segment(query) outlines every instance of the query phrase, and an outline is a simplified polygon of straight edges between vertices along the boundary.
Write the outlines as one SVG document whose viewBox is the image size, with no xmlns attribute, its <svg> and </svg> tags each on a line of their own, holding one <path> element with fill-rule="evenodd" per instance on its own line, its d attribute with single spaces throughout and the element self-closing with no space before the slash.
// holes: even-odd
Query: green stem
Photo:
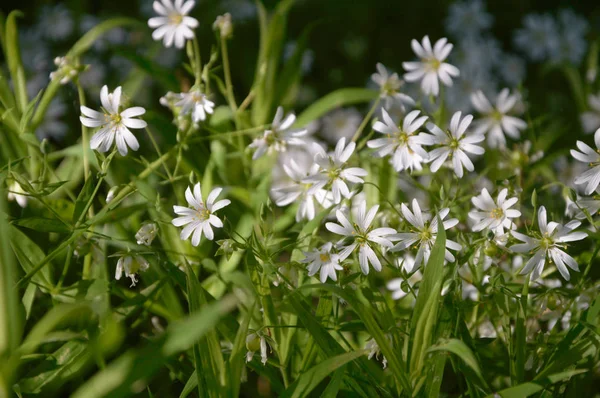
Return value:
<svg viewBox="0 0 600 398">
<path fill-rule="evenodd" d="M 221 37 L 221 52 L 223 63 L 224 72 L 226 88 L 229 105 L 234 113 L 234 115 L 237 111 L 237 106 L 233 90 L 231 75 L 229 60 L 228 55 L 227 42 L 225 38 Z"/>
<path fill-rule="evenodd" d="M 195 68 L 194 73 L 195 71 L 195 84 L 197 85 L 201 82 L 202 72 L 202 67 L 201 56 L 199 46 L 199 44 L 196 36 L 194 35 L 193 43 L 194 55 L 194 61 L 193 61 Z"/>
<path fill-rule="evenodd" d="M 371 118 L 373 114 L 380 102 L 380 98 L 377 98 L 373 105 L 367 114 L 358 128 L 352 139 L 352 142 L 356 142 L 360 136 L 365 127 Z"/>
<path fill-rule="evenodd" d="M 85 125 L 81 124 L 82 128 L 82 140 L 83 159 L 84 177 L 84 181 L 87 181 L 89 172 L 89 165 L 88 150 L 89 142 L 88 133 L 88 129 Z M 85 94 L 83 89 L 77 80 L 77 83 L 76 83 L 78 91 L 80 106 L 86 106 Z"/>
</svg>

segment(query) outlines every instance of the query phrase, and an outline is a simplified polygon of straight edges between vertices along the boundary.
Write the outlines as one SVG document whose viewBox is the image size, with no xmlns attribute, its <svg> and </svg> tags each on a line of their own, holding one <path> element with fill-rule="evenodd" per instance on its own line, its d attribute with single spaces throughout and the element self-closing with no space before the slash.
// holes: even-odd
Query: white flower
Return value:
<svg viewBox="0 0 600 398">
<path fill-rule="evenodd" d="M 282 106 L 278 107 L 270 129 L 265 131 L 262 137 L 255 139 L 248 147 L 256 149 L 252 159 L 257 159 L 266 153 L 279 152 L 285 152 L 288 146 L 301 146 L 305 145 L 304 139 L 300 138 L 307 134 L 307 129 L 290 129 L 296 118 L 293 113 L 288 114 L 284 119 L 284 111 Z"/>
<path fill-rule="evenodd" d="M 600 183 L 600 134 L 595 134 L 594 138 L 596 146 L 598 150 L 593 149 L 582 141 L 577 141 L 576 145 L 581 152 L 574 150 L 570 151 L 571 155 L 578 161 L 588 164 L 590 168 L 574 180 L 574 183 L 578 185 L 586 184 L 585 191 L 585 195 L 590 195 L 596 190 Z"/>
<path fill-rule="evenodd" d="M 476 232 L 488 229 L 493 231 L 497 237 L 504 235 L 504 229 L 510 230 L 516 227 L 510 218 L 516 218 L 521 216 L 520 211 L 511 208 L 519 199 L 515 197 L 507 199 L 508 191 L 506 187 L 499 192 L 496 202 L 491 196 L 486 188 L 483 188 L 480 195 L 471 198 L 471 202 L 475 205 L 477 209 L 470 211 L 468 215 L 476 224 L 471 229 Z"/>
<path fill-rule="evenodd" d="M 533 61 L 542 61 L 551 57 L 559 50 L 559 32 L 557 24 L 551 15 L 530 14 L 525 16 L 524 21 L 524 28 L 518 30 L 515 34 L 514 40 L 516 45 Z"/>
<path fill-rule="evenodd" d="M 573 232 L 581 223 L 575 220 L 571 221 L 564 226 L 555 222 L 547 222 L 547 216 L 545 207 L 541 206 L 538 211 L 538 223 L 540 234 L 536 234 L 534 238 L 515 231 L 511 231 L 513 236 L 524 243 L 514 245 L 510 247 L 512 251 L 520 253 L 529 253 L 534 255 L 527 262 L 520 274 L 532 273 L 531 280 L 535 280 L 541 275 L 547 258 L 553 262 L 564 279 L 568 280 L 571 278 L 567 266 L 575 271 L 579 271 L 577 263 L 572 257 L 562 250 L 566 248 L 565 243 L 584 239 L 588 234 L 584 232 Z"/>
<path fill-rule="evenodd" d="M 590 94 L 588 97 L 588 103 L 590 110 L 585 112 L 580 116 L 581 122 L 583 126 L 584 132 L 588 133 L 592 133 L 600 129 L 600 92 L 596 95 Z"/>
<path fill-rule="evenodd" d="M 296 221 L 299 222 L 304 219 L 309 220 L 314 219 L 316 212 L 315 199 L 323 205 L 327 192 L 321 189 L 313 193 L 309 193 L 310 185 L 302 181 L 307 177 L 315 173 L 318 169 L 318 165 L 314 164 L 308 169 L 302 167 L 291 158 L 288 162 L 284 163 L 282 167 L 287 175 L 292 181 L 275 185 L 271 189 L 271 194 L 276 205 L 281 207 L 286 206 L 292 203 L 298 203 L 298 209 L 296 213 Z"/>
<path fill-rule="evenodd" d="M 385 369 L 387 365 L 387 360 L 385 356 L 381 354 L 378 344 L 374 338 L 369 339 L 365 344 L 365 350 L 369 350 L 368 358 L 369 360 L 373 358 L 374 356 L 378 361 L 380 354 L 382 357 L 382 361 L 383 369 Z"/>
<path fill-rule="evenodd" d="M 493 22 L 493 16 L 486 12 L 486 8 L 485 3 L 479 0 L 471 0 L 452 3 L 448 8 L 448 16 L 445 22 L 446 30 L 457 37 L 468 37 L 476 35 L 490 28 Z"/>
<path fill-rule="evenodd" d="M 120 154 L 124 156 L 128 151 L 128 147 L 135 151 L 139 148 L 139 144 L 136 138 L 128 128 L 141 129 L 147 126 L 147 122 L 134 118 L 145 114 L 145 109 L 141 107 L 134 107 L 119 111 L 121 95 L 121 86 L 117 87 L 113 93 L 108 93 L 108 88 L 105 84 L 101 90 L 100 97 L 103 109 L 101 113 L 84 106 L 79 107 L 83 116 L 80 116 L 80 120 L 83 125 L 92 128 L 100 127 L 99 131 L 91 138 L 90 143 L 91 149 L 101 152 L 106 152 L 110 150 L 114 140 Z"/>
<path fill-rule="evenodd" d="M 158 232 L 157 224 L 153 223 L 147 223 L 142 226 L 138 231 L 135 236 L 136 240 L 138 244 L 142 245 L 150 246 L 152 243 Z"/>
<path fill-rule="evenodd" d="M 520 135 L 520 131 L 527 127 L 527 123 L 521 119 L 508 115 L 515 107 L 519 98 L 516 94 L 511 95 L 509 89 L 504 89 L 498 94 L 494 107 L 487 99 L 483 92 L 479 91 L 471 95 L 471 100 L 475 109 L 484 116 L 476 122 L 477 126 L 474 133 L 481 134 L 488 133 L 487 140 L 489 145 L 493 148 L 506 146 L 506 139 L 504 133 L 514 139 L 519 139 Z"/>
<path fill-rule="evenodd" d="M 454 66 L 444 62 L 452 50 L 453 45 L 447 42 L 446 38 L 439 39 L 432 48 L 429 36 L 425 36 L 420 44 L 415 38 L 411 42 L 412 49 L 422 62 L 404 62 L 403 67 L 409 72 L 404 75 L 405 80 L 411 82 L 421 80 L 421 88 L 424 94 L 436 96 L 439 94 L 439 78 L 445 86 L 452 86 L 452 77 L 458 77 L 460 73 L 458 69 Z"/>
<path fill-rule="evenodd" d="M 162 39 L 165 47 L 171 47 L 174 43 L 177 48 L 183 48 L 187 39 L 192 39 L 194 36 L 193 30 L 198 26 L 198 20 L 187 15 L 195 5 L 194 1 L 175 0 L 174 3 L 170 0 L 162 0 L 153 2 L 153 10 L 161 16 L 149 18 L 148 25 L 151 28 L 156 28 L 152 35 L 153 39 L 157 41 Z"/>
<path fill-rule="evenodd" d="M 404 203 L 401 206 L 402 213 L 406 221 L 411 225 L 410 232 L 403 232 L 391 236 L 399 241 L 392 249 L 392 251 L 398 251 L 407 249 L 414 245 L 418 246 L 418 250 L 414 262 L 413 270 L 418 269 L 423 262 L 427 262 L 436 239 L 438 231 L 438 224 L 437 217 L 431 217 L 431 214 L 422 212 L 416 199 L 412 200 L 412 213 Z M 446 239 L 445 259 L 451 262 L 455 262 L 455 256 L 447 249 L 457 250 L 461 250 L 463 246 L 451 240 Z M 457 219 L 442 220 L 449 214 L 449 209 L 445 208 L 438 211 L 438 216 L 443 222 L 443 229 L 447 230 L 459 223 Z"/>
<path fill-rule="evenodd" d="M 336 217 L 339 223 L 328 222 L 325 227 L 330 231 L 343 237 L 352 239 L 351 243 L 343 248 L 340 254 L 340 258 L 344 261 L 357 247 L 359 250 L 359 261 L 362 272 L 366 275 L 369 273 L 369 262 L 377 272 L 381 271 L 382 265 L 373 248 L 379 246 L 391 248 L 393 245 L 389 237 L 397 232 L 394 229 L 385 227 L 373 229 L 372 224 L 377 213 L 379 206 L 375 204 L 367 213 L 366 208 L 366 202 L 363 201 L 356 212 L 354 212 L 354 223 L 350 223 L 345 214 L 340 210 L 336 211 Z M 342 244 L 343 238 L 338 244 Z"/>
<path fill-rule="evenodd" d="M 304 179 L 304 182 L 313 184 L 307 193 L 315 195 L 320 189 L 325 189 L 332 192 L 333 198 L 333 202 L 338 205 L 341 201 L 342 197 L 349 198 L 352 196 L 346 182 L 357 184 L 365 182 L 361 177 L 367 176 L 367 171 L 361 168 L 355 167 L 346 168 L 346 164 L 353 153 L 356 146 L 354 142 L 350 142 L 346 147 L 345 138 L 341 138 L 338 142 L 333 153 L 327 154 L 320 145 L 314 144 L 312 147 L 315 153 L 314 161 L 319 167 L 318 173 Z"/>
<path fill-rule="evenodd" d="M 246 362 L 250 362 L 253 358 L 255 352 L 260 348 L 261 360 L 262 364 L 265 365 L 268 359 L 268 348 L 266 338 L 262 335 L 259 336 L 257 333 L 252 333 L 247 336 L 246 341 L 246 346 L 248 350 L 246 357 Z M 258 344 L 256 343 L 258 339 Z"/>
<path fill-rule="evenodd" d="M 435 143 L 441 145 L 429 153 L 429 161 L 431 161 L 431 170 L 436 173 L 449 156 L 452 160 L 454 171 L 459 178 L 463 178 L 463 166 L 470 172 L 474 171 L 474 166 L 466 153 L 481 155 L 486 151 L 483 148 L 474 144 L 481 142 L 486 138 L 480 134 L 465 134 L 473 118 L 472 115 L 467 115 L 461 120 L 462 112 L 456 112 L 453 116 L 450 123 L 449 130 L 445 132 L 435 125 L 430 122 L 426 127 L 432 132 Z"/>
<path fill-rule="evenodd" d="M 332 243 L 328 242 L 319 248 L 309 252 L 304 252 L 305 258 L 300 262 L 308 264 L 308 275 L 313 276 L 318 272 L 320 272 L 320 281 L 324 284 L 329 277 L 332 281 L 337 281 L 336 271 L 340 271 L 344 269 L 340 264 L 342 260 L 339 254 L 333 253 L 331 252 L 332 248 Z"/>
<path fill-rule="evenodd" d="M 380 96 L 383 100 L 385 109 L 389 109 L 394 103 L 400 103 L 402 107 L 402 111 L 404 111 L 404 104 L 411 105 L 415 104 L 414 100 L 409 96 L 400 92 L 400 90 L 404 84 L 404 80 L 400 79 L 397 73 L 389 73 L 386 67 L 381 62 L 376 64 L 377 73 L 372 74 L 371 79 L 380 87 Z"/>
<path fill-rule="evenodd" d="M 18 182 L 14 181 L 9 187 L 7 198 L 10 201 L 16 201 L 19 206 L 23 208 L 27 207 L 28 197 L 25 195 L 26 193 Z"/>
<path fill-rule="evenodd" d="M 587 20 L 578 15 L 570 9 L 564 9 L 559 11 L 558 16 L 558 20 L 560 27 L 560 33 L 558 36 L 558 47 L 556 52 L 551 55 L 551 61 L 556 62 L 570 62 L 577 66 L 579 65 L 587 50 L 587 41 L 586 36 L 589 26 Z"/>
<path fill-rule="evenodd" d="M 210 101 L 198 88 L 187 93 L 180 93 L 180 99 L 175 104 L 175 106 L 181 107 L 181 115 L 191 114 L 193 122 L 197 123 L 206 119 L 207 114 L 213 114 L 214 102 Z"/>
<path fill-rule="evenodd" d="M 137 282 L 136 274 L 140 272 L 148 269 L 149 265 L 148 261 L 141 256 L 133 255 L 127 255 L 119 258 L 116 268 L 115 275 L 115 280 L 120 280 L 123 274 L 127 277 L 131 279 L 131 287 L 135 286 Z"/>
<path fill-rule="evenodd" d="M 223 188 L 214 188 L 208 196 L 206 203 L 204 203 L 202 196 L 200 183 L 196 183 L 193 194 L 189 186 L 186 190 L 185 196 L 190 208 L 174 205 L 174 213 L 181 216 L 172 220 L 172 224 L 177 227 L 185 225 L 180 235 L 181 240 L 187 240 L 193 232 L 192 241 L 192 245 L 197 247 L 200 242 L 203 233 L 208 240 L 213 240 L 214 236 L 212 227 L 223 228 L 223 223 L 214 213 L 230 204 L 230 200 L 226 199 L 215 202 Z"/>
<path fill-rule="evenodd" d="M 68 83 L 77 76 L 80 70 L 80 66 L 72 61 L 69 57 L 57 57 L 54 59 L 54 63 L 57 67 L 56 71 L 51 72 L 49 76 L 51 80 L 59 80 L 60 84 L 64 85 Z"/>
<path fill-rule="evenodd" d="M 419 130 L 428 117 L 424 116 L 418 117 L 421 111 L 417 110 L 412 111 L 404 118 L 401 129 L 394 122 L 385 109 L 382 109 L 382 114 L 383 122 L 380 121 L 374 122 L 373 129 L 386 137 L 368 141 L 367 146 L 373 149 L 377 149 L 376 156 L 383 157 L 392 154 L 391 163 L 397 172 L 408 169 L 412 171 L 415 167 L 418 171 L 422 169 L 421 163 L 428 159 L 428 155 L 421 145 L 430 145 L 434 143 L 429 135 L 420 132 Z"/>
<path fill-rule="evenodd" d="M 362 115 L 354 108 L 348 108 L 346 109 L 343 108 L 332 111 L 323 118 L 321 134 L 328 141 L 332 143 L 337 143 L 339 139 L 344 138 L 347 140 L 351 140 L 362 121 Z"/>
</svg>

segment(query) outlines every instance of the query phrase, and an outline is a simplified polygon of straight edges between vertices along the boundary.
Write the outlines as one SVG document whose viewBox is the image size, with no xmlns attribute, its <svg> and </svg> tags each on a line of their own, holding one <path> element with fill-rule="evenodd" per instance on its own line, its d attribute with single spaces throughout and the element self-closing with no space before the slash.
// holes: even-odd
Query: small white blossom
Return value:
<svg viewBox="0 0 600 398">
<path fill-rule="evenodd" d="M 411 226 L 408 232 L 398 233 L 390 237 L 399 241 L 392 249 L 392 251 L 398 251 L 407 249 L 413 246 L 418 246 L 418 250 L 414 262 L 413 270 L 418 269 L 422 263 L 427 262 L 436 239 L 438 231 L 438 217 L 432 217 L 431 213 L 422 212 L 416 199 L 412 200 L 412 213 L 404 203 L 401 206 L 401 211 L 405 219 Z M 462 246 L 456 242 L 446 239 L 445 259 L 450 262 L 454 262 L 456 257 L 447 249 L 457 250 L 461 250 Z M 443 224 L 444 231 L 458 224 L 458 219 L 451 219 L 443 221 L 449 213 L 449 208 L 439 210 L 438 215 Z"/>
<path fill-rule="evenodd" d="M 377 343 L 374 338 L 372 338 L 366 342 L 365 346 L 365 350 L 369 350 L 368 358 L 369 360 L 373 358 L 374 356 L 378 361 L 380 356 L 381 355 L 382 359 L 383 370 L 384 369 L 385 369 L 387 365 L 387 360 L 385 356 L 381 354 L 379 347 Z"/>
<path fill-rule="evenodd" d="M 138 244 L 143 245 L 150 246 L 152 243 L 158 232 L 157 224 L 153 223 L 147 223 L 142 226 L 138 231 L 135 236 L 136 240 Z"/>
<path fill-rule="evenodd" d="M 174 212 L 181 217 L 176 218 L 172 220 L 172 224 L 177 227 L 185 226 L 180 235 L 181 240 L 186 240 L 192 235 L 192 246 L 198 246 L 203 234 L 208 240 L 213 240 L 214 234 L 212 227 L 223 228 L 223 223 L 214 213 L 230 204 L 230 200 L 225 199 L 214 202 L 222 191 L 222 188 L 214 188 L 210 193 L 205 203 L 202 197 L 201 186 L 198 182 L 194 187 L 194 192 L 188 187 L 185 193 L 186 200 L 191 208 L 174 205 Z"/>
<path fill-rule="evenodd" d="M 121 257 L 120 257 L 117 263 L 115 274 L 115 279 L 120 280 L 123 274 L 127 277 L 131 279 L 131 287 L 135 286 L 137 282 L 136 274 L 140 272 L 148 269 L 149 265 L 148 261 L 141 256 L 135 255 L 126 255 Z"/>
<path fill-rule="evenodd" d="M 308 264 L 308 275 L 313 276 L 319 272 L 320 274 L 320 282 L 325 283 L 328 278 L 334 281 L 337 281 L 336 271 L 340 271 L 344 269 L 340 264 L 342 260 L 339 254 L 332 253 L 332 243 L 328 242 L 319 248 L 309 252 L 304 252 L 305 258 L 300 262 Z"/>
<path fill-rule="evenodd" d="M 383 100 L 385 109 L 389 109 L 394 103 L 400 104 L 404 113 L 404 105 L 414 105 L 415 103 L 413 99 L 409 96 L 400 92 L 400 90 L 404 84 L 404 80 L 400 79 L 397 73 L 389 73 L 386 67 L 381 62 L 376 64 L 377 73 L 372 74 L 371 79 L 379 86 L 380 92 L 380 98 Z"/>
<path fill-rule="evenodd" d="M 470 211 L 468 215 L 476 224 L 471 228 L 475 233 L 487 229 L 493 231 L 497 237 L 504 235 L 504 229 L 510 230 L 516 227 L 511 219 L 521 217 L 521 212 L 515 209 L 511 209 L 519 199 L 515 197 L 507 199 L 508 191 L 506 187 L 499 192 L 496 202 L 491 196 L 486 188 L 483 188 L 480 195 L 471 198 L 471 200 L 476 209 Z"/>
<path fill-rule="evenodd" d="M 371 207 L 367 213 L 366 208 L 366 202 L 363 201 L 353 215 L 354 223 L 351 223 L 343 212 L 339 210 L 336 211 L 336 217 L 339 223 L 328 222 L 325 227 L 330 231 L 344 237 L 338 244 L 342 245 L 345 238 L 351 238 L 351 243 L 343 247 L 340 253 L 340 257 L 343 261 L 353 252 L 358 248 L 359 256 L 359 261 L 362 272 L 366 275 L 369 273 L 369 264 L 371 264 L 376 271 L 380 272 L 382 268 L 381 262 L 373 249 L 377 246 L 391 248 L 393 245 L 389 237 L 397 232 L 394 229 L 385 227 L 373 229 L 372 225 L 379 207 L 378 205 Z"/>
<path fill-rule="evenodd" d="M 78 76 L 81 69 L 79 65 L 74 64 L 70 58 L 66 57 L 57 57 L 54 59 L 54 63 L 57 67 L 56 71 L 51 72 L 49 76 L 51 80 L 59 80 L 60 84 L 64 85 L 68 83 L 73 79 Z"/>
<path fill-rule="evenodd" d="M 7 198 L 10 201 L 16 201 L 19 206 L 23 208 L 27 207 L 28 197 L 25 195 L 26 193 L 18 182 L 14 181 L 9 187 Z"/>
<path fill-rule="evenodd" d="M 304 146 L 306 142 L 301 138 L 308 134 L 307 129 L 290 129 L 296 119 L 295 115 L 291 113 L 284 117 L 284 111 L 282 106 L 278 107 L 270 129 L 265 131 L 262 137 L 255 139 L 248 147 L 256 149 L 252 159 L 257 159 L 266 153 L 279 152 L 285 152 L 288 146 Z"/>
<path fill-rule="evenodd" d="M 100 97 L 103 109 L 101 113 L 84 106 L 79 107 L 83 116 L 80 116 L 80 120 L 83 125 L 92 128 L 100 127 L 99 131 L 91 138 L 90 143 L 91 149 L 101 152 L 106 152 L 110 150 L 114 140 L 120 154 L 124 156 L 128 153 L 128 147 L 135 151 L 139 148 L 139 144 L 136 138 L 128 128 L 141 129 L 147 126 L 147 122 L 134 118 L 145 114 L 145 109 L 141 107 L 132 107 L 119 112 L 121 96 L 121 87 L 117 87 L 113 93 L 108 93 L 108 88 L 105 84 L 101 90 Z"/>
<path fill-rule="evenodd" d="M 471 172 L 474 171 L 474 166 L 467 154 L 482 155 L 485 151 L 483 148 L 475 144 L 482 141 L 486 138 L 480 134 L 465 134 L 473 118 L 472 115 L 467 115 L 461 119 L 461 112 L 456 112 L 453 116 L 450 123 L 449 130 L 445 132 L 435 125 L 430 123 L 426 126 L 433 134 L 432 136 L 436 144 L 441 145 L 429 153 L 429 160 L 431 162 L 431 171 L 437 172 L 444 162 L 450 157 L 453 165 L 454 172 L 459 178 L 463 178 L 463 167 Z"/>
<path fill-rule="evenodd" d="M 341 138 L 338 142 L 333 153 L 327 154 L 320 145 L 314 144 L 312 147 L 315 153 L 314 161 L 319 167 L 318 172 L 304 179 L 305 183 L 313 184 L 307 193 L 312 194 L 317 194 L 320 190 L 324 189 L 332 192 L 334 204 L 340 204 L 342 197 L 349 198 L 352 196 L 347 182 L 358 184 L 365 182 L 361 177 L 367 176 L 367 171 L 358 167 L 346 167 L 347 162 L 353 153 L 356 146 L 355 142 L 351 142 L 346 146 L 346 138 Z"/>
<path fill-rule="evenodd" d="M 600 92 L 596 95 L 592 94 L 588 95 L 588 105 L 590 110 L 583 113 L 580 117 L 583 128 L 585 133 L 592 133 L 596 131 L 600 130 Z"/>
<path fill-rule="evenodd" d="M 476 121 L 477 126 L 475 130 L 476 134 L 483 134 L 487 133 L 487 141 L 491 148 L 506 147 L 506 141 L 505 134 L 514 139 L 520 139 L 520 131 L 527 127 L 527 123 L 521 119 L 508 115 L 515 107 L 519 98 L 516 94 L 511 95 L 509 89 L 504 89 L 498 94 L 494 107 L 488 100 L 483 92 L 479 91 L 471 95 L 471 100 L 475 109 L 482 114 L 482 118 Z"/>
<path fill-rule="evenodd" d="M 254 353 L 260 349 L 261 359 L 262 364 L 265 365 L 268 359 L 268 347 L 266 339 L 263 335 L 259 335 L 256 333 L 252 333 L 247 336 L 246 341 L 246 346 L 248 350 L 246 357 L 246 362 L 249 362 L 253 359 Z"/>
<path fill-rule="evenodd" d="M 520 253 L 529 253 L 533 255 L 527 262 L 520 274 L 532 273 L 531 280 L 536 280 L 542 274 L 546 260 L 554 262 L 558 270 L 565 280 L 570 280 L 569 268 L 575 271 L 579 271 L 577 262 L 568 254 L 563 250 L 568 246 L 564 243 L 581 240 L 587 237 L 587 233 L 579 231 L 574 233 L 573 230 L 579 227 L 581 223 L 575 220 L 569 222 L 564 226 L 558 223 L 547 221 L 547 213 L 545 207 L 541 206 L 538 211 L 538 223 L 540 234 L 536 234 L 533 238 L 515 231 L 511 232 L 514 237 L 524 243 L 517 244 L 510 247 L 512 251 Z"/>
<path fill-rule="evenodd" d="M 148 19 L 148 26 L 156 30 L 152 33 L 152 38 L 157 41 L 162 39 L 165 47 L 171 47 L 174 43 L 177 48 L 183 48 L 186 40 L 193 39 L 194 35 L 193 31 L 198 25 L 198 20 L 187 15 L 196 3 L 192 0 L 185 1 L 181 0 L 175 0 L 174 3 L 170 0 L 162 0 L 153 2 L 153 9 L 159 16 Z"/>
<path fill-rule="evenodd" d="M 327 192 L 321 189 L 313 193 L 309 193 L 310 185 L 302 181 L 307 177 L 317 172 L 319 166 L 314 164 L 308 169 L 301 167 L 295 160 L 291 159 L 282 165 L 284 171 L 291 181 L 274 185 L 271 189 L 271 194 L 276 205 L 281 207 L 286 206 L 292 203 L 298 203 L 298 209 L 296 213 L 296 221 L 299 222 L 304 219 L 309 220 L 314 219 L 316 212 L 315 199 L 323 205 Z"/>
<path fill-rule="evenodd" d="M 452 77 L 457 78 L 461 72 L 454 66 L 445 62 L 453 47 L 453 45 L 447 42 L 446 38 L 439 39 L 432 48 L 429 36 L 425 36 L 420 44 L 415 38 L 411 42 L 412 49 L 422 62 L 403 62 L 403 68 L 409 72 L 404 75 L 405 80 L 411 82 L 421 80 L 421 88 L 424 94 L 436 96 L 439 94 L 439 78 L 445 86 L 452 86 Z"/>
<path fill-rule="evenodd" d="M 576 145 L 581 152 L 574 150 L 569 151 L 576 160 L 587 164 L 590 168 L 584 172 L 573 181 L 577 185 L 586 185 L 585 190 L 585 195 L 590 195 L 597 189 L 600 184 L 600 134 L 595 134 L 594 141 L 595 139 L 595 144 L 598 150 L 593 149 L 582 141 L 577 141 Z"/>
<path fill-rule="evenodd" d="M 382 114 L 383 122 L 380 121 L 374 122 L 373 129 L 386 137 L 367 141 L 368 148 L 376 149 L 376 155 L 380 157 L 391 155 L 391 163 L 396 171 L 422 169 L 421 163 L 428 159 L 428 153 L 421 147 L 424 145 L 430 145 L 434 143 L 430 135 L 420 132 L 419 130 L 428 118 L 427 116 L 419 116 L 420 110 L 411 111 L 404 119 L 401 128 L 394 122 L 385 109 L 382 109 Z"/>
<path fill-rule="evenodd" d="M 180 98 L 175 104 L 175 106 L 181 107 L 181 115 L 191 114 L 193 122 L 197 123 L 206 119 L 207 114 L 212 114 L 214 110 L 214 102 L 210 101 L 198 88 L 187 93 L 181 93 Z"/>
</svg>

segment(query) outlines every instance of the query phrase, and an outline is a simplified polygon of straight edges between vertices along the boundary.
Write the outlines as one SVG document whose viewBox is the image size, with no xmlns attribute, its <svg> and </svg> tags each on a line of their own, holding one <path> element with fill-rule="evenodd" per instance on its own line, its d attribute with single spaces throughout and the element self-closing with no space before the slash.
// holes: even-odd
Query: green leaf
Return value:
<svg viewBox="0 0 600 398">
<path fill-rule="evenodd" d="M 11 246 L 23 270 L 26 274 L 32 271 L 35 266 L 43 261 L 46 256 L 36 243 L 31 240 L 28 236 L 17 228 L 13 226 L 10 231 L 10 240 Z M 34 275 L 32 279 L 35 283 L 49 291 L 52 289 L 52 277 L 50 267 L 46 267 Z"/>
<path fill-rule="evenodd" d="M 111 30 L 118 27 L 124 27 L 128 26 L 135 27 L 140 27 L 144 26 L 141 22 L 131 18 L 111 18 L 100 23 L 91 29 L 78 40 L 69 51 L 67 54 L 68 57 L 74 58 L 79 56 L 86 52 L 94 43 L 106 33 Z"/>
<path fill-rule="evenodd" d="M 37 231 L 44 232 L 69 233 L 71 230 L 69 226 L 65 224 L 61 221 L 57 219 L 52 219 L 40 217 L 31 217 L 27 218 L 15 219 L 12 223 L 16 225 Z"/>
<path fill-rule="evenodd" d="M 21 304 L 18 295 L 18 291 L 15 287 L 17 275 L 16 262 L 10 247 L 10 240 L 5 238 L 10 235 L 10 227 L 7 222 L 5 217 L 6 203 L 5 179 L 1 177 L 0 182 L 0 356 L 7 359 L 17 347 L 21 339 L 23 314 L 20 308 Z M 4 394 L 3 387 L 0 385 L 0 395 Z M 9 387 L 12 383 L 6 383 Z M 5 377 L 0 374 L 0 378 Z"/>
<path fill-rule="evenodd" d="M 456 355 L 462 359 L 465 363 L 468 366 L 481 378 L 483 379 L 480 367 L 476 357 L 471 350 L 465 343 L 460 340 L 456 339 L 449 339 L 429 348 L 427 352 L 443 351 L 447 351 L 452 353 Z"/>
<path fill-rule="evenodd" d="M 586 369 L 581 369 L 577 370 L 573 370 L 554 374 L 546 378 L 545 380 L 536 382 L 528 382 L 499 391 L 495 394 L 491 394 L 486 398 L 494 398 L 498 396 L 505 398 L 522 398 L 530 396 L 539 392 L 551 385 L 571 378 L 571 377 L 590 371 Z"/>
<path fill-rule="evenodd" d="M 328 94 L 311 105 L 298 116 L 294 125 L 297 126 L 304 126 L 313 121 L 321 117 L 331 111 L 339 107 L 360 103 L 368 102 L 376 99 L 379 95 L 379 91 L 363 88 L 343 88 Z"/>
<path fill-rule="evenodd" d="M 323 380 L 338 368 L 359 357 L 365 355 L 366 351 L 362 350 L 343 354 L 329 358 L 323 361 L 298 377 L 298 378 L 281 396 L 285 398 L 300 398 L 309 396 L 310 392 Z"/>
<path fill-rule="evenodd" d="M 217 302 L 207 305 L 199 312 L 192 314 L 188 317 L 171 323 L 162 337 L 148 344 L 140 350 L 131 350 L 122 355 L 105 368 L 90 378 L 76 390 L 72 396 L 74 398 L 90 398 L 107 397 L 116 398 L 130 396 L 134 384 L 140 380 L 149 380 L 154 373 L 173 355 L 189 349 L 198 341 L 215 327 L 222 317 L 233 309 L 236 305 L 236 299 L 232 296 L 228 296 Z"/>
<path fill-rule="evenodd" d="M 6 22 L 5 44 L 6 60 L 8 64 L 14 87 L 17 106 L 20 112 L 24 112 L 28 103 L 25 76 L 20 53 L 16 18 L 23 17 L 23 13 L 17 10 L 13 10 L 8 16 Z"/>
<path fill-rule="evenodd" d="M 424 361 L 426 353 L 432 343 L 432 339 L 435 325 L 437 320 L 444 274 L 444 265 L 446 245 L 446 234 L 444 228 L 439 228 L 437 236 L 428 262 L 423 273 L 423 279 L 420 286 L 419 291 L 411 321 L 409 348 L 409 364 L 410 374 L 418 377 L 421 373 L 424 365 Z M 438 225 L 442 225 L 438 215 Z"/>
</svg>

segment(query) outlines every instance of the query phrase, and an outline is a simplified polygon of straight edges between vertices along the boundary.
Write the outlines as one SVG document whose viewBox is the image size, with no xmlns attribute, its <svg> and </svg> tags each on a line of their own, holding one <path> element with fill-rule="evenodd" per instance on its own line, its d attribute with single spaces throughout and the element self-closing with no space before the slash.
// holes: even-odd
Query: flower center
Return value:
<svg viewBox="0 0 600 398">
<path fill-rule="evenodd" d="M 183 15 L 175 13 L 170 15 L 169 16 L 169 20 L 170 24 L 177 25 L 181 24 L 183 20 Z"/>
<path fill-rule="evenodd" d="M 494 209 L 490 212 L 491 217 L 495 219 L 500 219 L 504 217 L 504 212 L 502 208 L 499 207 Z"/>
<path fill-rule="evenodd" d="M 328 176 L 331 182 L 332 181 L 338 179 L 341 173 L 341 170 L 338 168 L 333 168 L 328 170 Z"/>
<path fill-rule="evenodd" d="M 196 211 L 196 217 L 197 217 L 199 221 L 203 221 L 207 220 L 210 216 L 210 214 L 211 214 L 209 210 L 205 208 L 202 208 Z"/>
<path fill-rule="evenodd" d="M 442 62 L 435 58 L 433 58 L 426 61 L 429 69 L 432 71 L 437 71 L 440 67 Z"/>
<path fill-rule="evenodd" d="M 330 258 L 329 254 L 327 253 L 321 253 L 319 256 L 321 262 L 329 262 Z"/>
<path fill-rule="evenodd" d="M 500 122 L 502 119 L 504 115 L 500 112 L 498 110 L 494 110 L 491 116 L 496 121 Z"/>
</svg>

